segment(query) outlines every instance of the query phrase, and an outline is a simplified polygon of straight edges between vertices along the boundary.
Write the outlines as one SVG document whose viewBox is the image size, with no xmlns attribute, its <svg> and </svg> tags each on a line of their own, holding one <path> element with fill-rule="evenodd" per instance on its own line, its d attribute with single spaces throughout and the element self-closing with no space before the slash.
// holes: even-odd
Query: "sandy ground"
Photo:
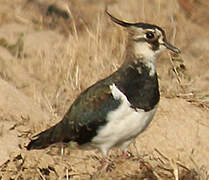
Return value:
<svg viewBox="0 0 209 180">
<path fill-rule="evenodd" d="M 155 0 L 150 3 L 142 0 L 118 1 L 73 0 L 73 1 L 22 0 L 6 1 L 0 0 L 0 131 L 0 180 L 45 179 L 173 179 L 209 179 L 208 173 L 209 169 L 209 76 L 208 72 L 209 64 L 209 10 L 209 3 L 203 0 L 195 1 L 177 0 L 169 2 L 165 0 L 160 1 Z M 102 168 L 101 160 L 102 156 L 96 151 L 87 151 L 79 150 L 73 143 L 67 147 L 56 145 L 43 150 L 27 151 L 25 146 L 33 135 L 60 121 L 70 105 L 80 92 L 98 80 L 108 75 L 118 68 L 122 61 L 122 56 L 125 50 L 126 32 L 121 28 L 113 24 L 104 13 L 105 3 L 109 3 L 109 9 L 115 16 L 131 22 L 144 21 L 160 25 L 165 29 L 171 42 L 181 49 L 182 53 L 178 58 L 165 52 L 160 58 L 157 63 L 160 84 L 161 100 L 157 113 L 148 129 L 137 138 L 135 146 L 130 147 L 131 156 L 127 159 L 120 158 L 121 152 L 117 149 L 113 149 L 110 154 L 110 162 L 107 168 Z"/>
</svg>

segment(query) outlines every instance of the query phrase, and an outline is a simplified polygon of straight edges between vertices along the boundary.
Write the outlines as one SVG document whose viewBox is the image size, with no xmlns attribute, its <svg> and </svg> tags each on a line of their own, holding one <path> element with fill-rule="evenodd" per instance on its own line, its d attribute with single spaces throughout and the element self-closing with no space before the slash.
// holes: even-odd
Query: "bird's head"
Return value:
<svg viewBox="0 0 209 180">
<path fill-rule="evenodd" d="M 122 21 L 114 17 L 106 10 L 106 12 L 110 17 L 112 21 L 124 27 L 128 30 L 129 34 L 129 43 L 127 48 L 130 50 L 129 53 L 138 58 L 142 57 L 143 58 L 147 60 L 154 61 L 159 53 L 166 49 L 168 49 L 176 53 L 180 53 L 180 50 L 168 42 L 165 33 L 165 31 L 161 28 L 157 26 L 152 24 L 142 23 L 130 23 Z"/>
</svg>

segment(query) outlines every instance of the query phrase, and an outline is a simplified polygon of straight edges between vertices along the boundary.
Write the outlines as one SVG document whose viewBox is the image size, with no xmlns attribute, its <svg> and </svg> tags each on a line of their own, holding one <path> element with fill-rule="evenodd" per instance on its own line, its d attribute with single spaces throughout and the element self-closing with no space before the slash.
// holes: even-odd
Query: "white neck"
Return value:
<svg viewBox="0 0 209 180">
<path fill-rule="evenodd" d="M 148 43 L 143 42 L 141 43 L 137 42 L 134 47 L 135 55 L 136 58 L 142 59 L 143 63 L 149 68 L 150 68 L 150 76 L 153 76 L 155 73 L 156 72 L 155 67 L 155 61 L 157 57 L 157 53 L 150 48 Z"/>
<path fill-rule="evenodd" d="M 157 55 L 156 57 L 157 53 L 151 49 L 150 45 L 147 43 L 143 42 L 139 43 L 141 42 L 138 42 L 134 44 L 134 50 L 135 56 L 139 58 L 143 58 L 145 61 L 149 61 L 150 63 L 154 63 L 157 57 Z"/>
</svg>

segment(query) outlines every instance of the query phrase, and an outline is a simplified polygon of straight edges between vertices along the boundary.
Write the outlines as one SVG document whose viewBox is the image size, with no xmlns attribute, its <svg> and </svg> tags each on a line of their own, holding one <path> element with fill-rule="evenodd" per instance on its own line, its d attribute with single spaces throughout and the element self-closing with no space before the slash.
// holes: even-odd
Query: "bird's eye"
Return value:
<svg viewBox="0 0 209 180">
<path fill-rule="evenodd" d="M 147 32 L 146 34 L 146 38 L 149 39 L 153 39 L 155 36 L 153 32 Z"/>
</svg>

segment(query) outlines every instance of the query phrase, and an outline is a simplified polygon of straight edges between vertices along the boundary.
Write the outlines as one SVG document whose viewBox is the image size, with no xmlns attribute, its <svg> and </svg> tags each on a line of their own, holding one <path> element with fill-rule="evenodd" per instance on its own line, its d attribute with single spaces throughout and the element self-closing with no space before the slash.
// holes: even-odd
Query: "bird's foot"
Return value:
<svg viewBox="0 0 209 180">
<path fill-rule="evenodd" d="M 122 151 L 121 158 L 125 159 L 129 159 L 130 158 L 135 156 L 129 151 Z"/>
<path fill-rule="evenodd" d="M 103 157 L 100 161 L 101 167 L 100 165 L 99 170 L 102 170 L 106 172 L 110 172 L 115 168 L 115 164 L 114 163 L 110 158 L 106 157 L 104 159 Z"/>
</svg>

